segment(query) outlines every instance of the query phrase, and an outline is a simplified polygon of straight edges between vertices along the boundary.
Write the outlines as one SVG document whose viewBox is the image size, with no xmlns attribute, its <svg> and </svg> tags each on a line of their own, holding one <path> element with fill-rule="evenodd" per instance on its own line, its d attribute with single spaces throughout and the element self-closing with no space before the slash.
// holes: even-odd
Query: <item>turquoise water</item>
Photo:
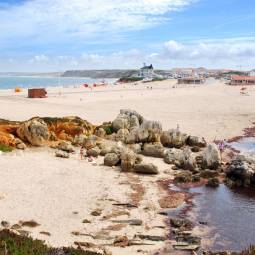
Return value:
<svg viewBox="0 0 255 255">
<path fill-rule="evenodd" d="M 9 89 L 17 87 L 27 88 L 36 87 L 45 87 L 64 86 L 64 87 L 76 85 L 81 85 L 85 83 L 89 83 L 93 84 L 95 82 L 100 82 L 103 80 L 101 79 L 79 78 L 77 77 L 71 78 L 73 77 L 47 77 L 19 76 L 0 76 L 0 89 Z M 113 79 L 107 79 L 107 81 L 112 82 L 115 80 Z"/>
</svg>

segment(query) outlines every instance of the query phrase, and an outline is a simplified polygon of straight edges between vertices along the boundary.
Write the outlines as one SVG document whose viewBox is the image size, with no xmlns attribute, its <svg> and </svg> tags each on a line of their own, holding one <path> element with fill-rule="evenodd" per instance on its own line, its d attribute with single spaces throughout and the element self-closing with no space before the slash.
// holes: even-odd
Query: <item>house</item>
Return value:
<svg viewBox="0 0 255 255">
<path fill-rule="evenodd" d="M 255 85 L 255 76 L 242 76 L 234 75 L 236 76 L 231 76 L 230 85 Z"/>
<path fill-rule="evenodd" d="M 44 88 L 38 88 L 34 89 L 28 89 L 28 98 L 46 98 L 47 92 Z"/>
<path fill-rule="evenodd" d="M 254 69 L 250 71 L 248 73 L 249 76 L 255 76 L 255 69 Z"/>
<path fill-rule="evenodd" d="M 194 77 L 182 77 L 184 78 L 179 78 L 178 80 L 178 84 L 201 84 L 205 83 L 205 79 L 204 78 Z"/>
<path fill-rule="evenodd" d="M 154 75 L 154 69 L 152 64 L 148 66 L 147 67 L 145 63 L 144 66 L 140 69 L 139 76 L 139 77 L 144 78 L 152 78 Z"/>
</svg>

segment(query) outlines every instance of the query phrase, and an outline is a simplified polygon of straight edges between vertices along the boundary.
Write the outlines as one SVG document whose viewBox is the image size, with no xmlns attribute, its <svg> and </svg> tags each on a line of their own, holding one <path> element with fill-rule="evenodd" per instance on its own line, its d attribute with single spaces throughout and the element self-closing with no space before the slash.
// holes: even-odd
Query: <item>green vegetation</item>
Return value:
<svg viewBox="0 0 255 255">
<path fill-rule="evenodd" d="M 166 80 L 166 78 L 160 77 L 156 77 L 152 79 L 153 83 L 155 81 L 162 81 Z"/>
<path fill-rule="evenodd" d="M 28 237 L 20 236 L 13 233 L 8 230 L 2 230 L 0 233 L 0 255 L 102 255 L 99 253 L 93 252 L 74 249 L 73 248 L 55 249 L 48 247 L 43 241 L 37 240 L 33 240 L 32 238 Z"/>
<path fill-rule="evenodd" d="M 103 127 L 107 135 L 112 135 L 110 134 L 114 133 L 114 131 L 112 125 L 113 124 L 109 124 Z"/>
<path fill-rule="evenodd" d="M 0 144 L 0 151 L 5 152 L 10 152 L 14 149 L 9 146 L 2 144 Z"/>
<path fill-rule="evenodd" d="M 143 78 L 139 77 L 123 77 L 119 79 L 119 82 L 134 82 L 143 80 Z"/>
</svg>

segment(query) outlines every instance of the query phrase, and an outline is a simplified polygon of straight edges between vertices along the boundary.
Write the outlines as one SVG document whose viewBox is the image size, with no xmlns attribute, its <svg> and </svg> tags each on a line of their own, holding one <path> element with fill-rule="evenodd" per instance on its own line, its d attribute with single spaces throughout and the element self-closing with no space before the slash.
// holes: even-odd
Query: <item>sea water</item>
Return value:
<svg viewBox="0 0 255 255">
<path fill-rule="evenodd" d="M 26 88 L 47 87 L 64 86 L 62 87 L 74 86 L 78 86 L 87 83 L 91 84 L 102 81 L 102 79 L 81 78 L 77 77 L 51 77 L 29 76 L 0 76 L 0 89 L 11 89 L 17 87 Z M 108 79 L 105 81 L 112 82 L 113 82 L 117 79 Z"/>
</svg>

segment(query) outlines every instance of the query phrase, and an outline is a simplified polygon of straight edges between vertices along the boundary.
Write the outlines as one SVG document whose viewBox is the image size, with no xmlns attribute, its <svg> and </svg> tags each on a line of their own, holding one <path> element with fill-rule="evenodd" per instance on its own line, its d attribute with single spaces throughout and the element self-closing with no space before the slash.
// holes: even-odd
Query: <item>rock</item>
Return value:
<svg viewBox="0 0 255 255">
<path fill-rule="evenodd" d="M 246 156 L 239 155 L 231 161 L 226 171 L 227 176 L 228 180 L 228 185 L 230 182 L 229 180 L 233 181 L 231 182 L 232 186 L 243 186 L 247 187 L 255 185 L 255 158 Z"/>
<path fill-rule="evenodd" d="M 136 163 L 136 157 L 137 157 L 135 153 L 131 150 L 125 149 L 121 152 L 121 167 L 122 171 L 130 171 L 132 170 Z"/>
<path fill-rule="evenodd" d="M 75 151 L 74 147 L 72 146 L 70 142 L 62 141 L 64 142 L 59 143 L 59 145 L 57 147 L 58 150 L 61 150 L 66 152 L 71 153 Z"/>
<path fill-rule="evenodd" d="M 206 186 L 214 188 L 218 187 L 220 184 L 219 179 L 217 178 L 210 178 L 207 183 Z"/>
<path fill-rule="evenodd" d="M 171 218 L 170 221 L 172 227 L 179 228 L 189 228 L 192 224 L 189 220 L 181 218 Z"/>
<path fill-rule="evenodd" d="M 102 214 L 102 210 L 101 209 L 97 209 L 91 212 L 92 217 L 93 216 L 100 216 Z"/>
<path fill-rule="evenodd" d="M 184 134 L 177 130 L 173 129 L 174 130 L 164 131 L 162 134 L 160 138 L 161 144 L 162 142 L 163 146 L 173 148 L 180 148 L 185 145 L 188 137 L 186 134 Z"/>
<path fill-rule="evenodd" d="M 15 139 L 15 146 L 17 149 L 24 150 L 27 148 L 26 144 L 21 141 L 20 139 L 16 138 Z"/>
<path fill-rule="evenodd" d="M 83 143 L 83 147 L 88 150 L 93 148 L 97 146 L 97 139 L 99 139 L 95 136 L 91 136 L 87 138 L 86 138 Z"/>
<path fill-rule="evenodd" d="M 216 177 L 220 174 L 216 171 L 214 170 L 205 169 L 207 170 L 202 170 L 200 173 L 200 177 L 207 179 Z"/>
<path fill-rule="evenodd" d="M 184 165 L 184 154 L 182 150 L 173 148 L 174 149 L 167 150 L 164 157 L 164 162 L 168 164 L 173 164 L 178 167 L 180 168 L 181 167 Z"/>
<path fill-rule="evenodd" d="M 116 140 L 119 141 L 126 142 L 127 137 L 129 134 L 129 130 L 127 129 L 119 129 L 116 136 Z"/>
<path fill-rule="evenodd" d="M 18 127 L 17 132 L 18 137 L 23 141 L 28 141 L 31 145 L 36 146 L 41 146 L 46 144 L 50 137 L 50 133 L 47 125 L 42 119 L 38 118 L 34 118 L 30 120 L 25 122 L 24 122 Z"/>
<path fill-rule="evenodd" d="M 105 155 L 104 161 L 104 165 L 112 167 L 110 166 L 116 166 L 120 161 L 120 156 L 114 153 L 109 153 Z"/>
<path fill-rule="evenodd" d="M 95 147 L 94 147 L 88 150 L 87 151 L 86 153 L 89 158 L 90 156 L 93 157 L 98 157 L 100 154 L 100 150 L 97 146 Z"/>
<path fill-rule="evenodd" d="M 100 127 L 102 128 L 98 128 L 95 132 L 95 135 L 101 138 L 104 138 L 106 136 L 106 132 L 104 128 Z"/>
<path fill-rule="evenodd" d="M 138 128 L 140 125 L 139 118 L 135 115 L 131 115 L 130 120 L 130 130 L 135 129 L 133 128 Z"/>
<path fill-rule="evenodd" d="M 55 152 L 55 156 L 57 157 L 64 158 L 69 158 L 70 157 L 69 153 L 68 153 L 64 151 L 59 150 Z"/>
<path fill-rule="evenodd" d="M 158 241 L 165 241 L 166 239 L 166 237 L 161 236 L 147 235 L 142 235 L 140 234 L 135 236 L 143 240 L 146 240 L 155 241 L 153 242 Z"/>
<path fill-rule="evenodd" d="M 5 221 L 1 221 L 1 226 L 4 228 L 10 228 L 10 226 L 11 226 L 9 222 Z"/>
<path fill-rule="evenodd" d="M 136 136 L 137 142 L 143 143 L 148 142 L 149 135 L 149 131 L 148 130 L 143 128 L 138 128 L 140 129 L 137 129 L 133 132 L 136 132 Z"/>
<path fill-rule="evenodd" d="M 134 166 L 134 172 L 144 174 L 158 174 L 158 170 L 157 166 L 156 166 L 153 164 L 138 164 Z"/>
<path fill-rule="evenodd" d="M 184 157 L 183 169 L 192 171 L 192 172 L 196 170 L 198 168 L 196 160 L 196 154 L 192 153 L 190 149 L 184 149 L 183 153 Z"/>
<path fill-rule="evenodd" d="M 114 241 L 113 244 L 115 247 L 124 247 L 122 248 L 129 246 L 129 240 L 127 236 L 117 236 Z"/>
<path fill-rule="evenodd" d="M 186 170 L 187 171 L 183 171 L 175 176 L 174 181 L 174 182 L 179 183 L 188 183 L 192 182 L 192 174 L 191 172 Z"/>
<path fill-rule="evenodd" d="M 118 132 L 118 130 L 123 129 L 128 129 L 129 131 L 130 125 L 130 117 L 125 114 L 119 114 L 117 117 L 112 123 L 113 130 L 116 132 Z"/>
<path fill-rule="evenodd" d="M 77 146 L 82 146 L 85 140 L 86 139 L 88 138 L 84 135 L 82 134 L 78 134 L 80 135 L 77 135 L 74 137 L 73 144 Z"/>
<path fill-rule="evenodd" d="M 131 150 L 135 152 L 137 154 L 141 154 L 142 153 L 142 149 L 140 144 L 128 144 L 127 147 Z"/>
<path fill-rule="evenodd" d="M 165 148 L 159 143 L 155 144 L 151 144 L 145 143 L 147 144 L 144 144 L 142 153 L 144 154 L 142 155 L 149 156 L 159 158 L 164 158 L 165 154 Z"/>
<path fill-rule="evenodd" d="M 159 135 L 162 131 L 162 124 L 160 122 L 156 121 L 147 121 L 147 120 L 143 122 L 141 126 L 141 128 L 151 131 L 156 132 L 154 133 L 159 133 Z"/>
<path fill-rule="evenodd" d="M 214 169 L 214 170 L 218 168 L 221 164 L 221 155 L 219 150 L 216 144 L 209 144 L 205 150 L 203 154 L 203 164 L 205 168 Z"/>
<path fill-rule="evenodd" d="M 141 221 L 143 220 L 136 219 L 133 219 L 129 220 L 114 220 L 111 222 L 121 224 L 126 224 L 134 226 L 141 226 L 143 222 Z"/>
<path fill-rule="evenodd" d="M 85 219 L 81 222 L 85 224 L 90 224 L 92 222 L 86 219 Z"/>
<path fill-rule="evenodd" d="M 121 109 L 120 112 L 120 114 L 122 114 L 126 115 L 130 117 L 134 116 L 137 117 L 137 118 L 139 122 L 139 124 L 142 124 L 144 120 L 143 116 L 136 112 L 136 111 L 128 109 Z"/>
<path fill-rule="evenodd" d="M 188 143 L 186 144 L 192 147 L 206 147 L 206 142 L 205 140 L 200 138 L 196 136 L 189 136 L 187 139 L 186 143 Z"/>
</svg>

